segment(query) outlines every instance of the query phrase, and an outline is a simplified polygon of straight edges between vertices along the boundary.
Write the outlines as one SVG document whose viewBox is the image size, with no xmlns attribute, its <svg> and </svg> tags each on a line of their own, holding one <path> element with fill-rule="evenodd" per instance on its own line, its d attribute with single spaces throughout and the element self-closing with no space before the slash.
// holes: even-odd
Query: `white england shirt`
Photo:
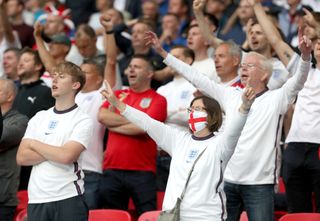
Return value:
<svg viewBox="0 0 320 221">
<path fill-rule="evenodd" d="M 75 106 L 76 107 L 66 112 L 62 111 L 56 111 L 53 107 L 46 111 L 40 111 L 29 121 L 27 129 L 23 139 L 27 138 L 34 139 L 49 145 L 60 146 L 64 145 L 67 141 L 75 141 L 87 148 L 89 142 L 92 135 L 92 122 L 88 115 L 83 112 L 79 107 Z M 78 162 L 74 162 L 67 165 L 50 161 L 45 161 L 33 166 L 28 187 L 29 203 L 43 203 L 57 201 L 70 198 L 84 193 L 83 181 L 84 175 Z"/>
</svg>

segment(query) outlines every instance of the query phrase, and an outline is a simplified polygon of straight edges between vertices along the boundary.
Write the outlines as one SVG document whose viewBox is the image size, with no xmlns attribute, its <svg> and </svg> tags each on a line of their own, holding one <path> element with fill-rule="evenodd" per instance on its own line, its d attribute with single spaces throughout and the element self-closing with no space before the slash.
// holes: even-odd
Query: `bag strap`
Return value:
<svg viewBox="0 0 320 221">
<path fill-rule="evenodd" d="M 187 180 L 185 184 L 184 188 L 180 197 L 181 202 L 185 194 L 186 190 L 187 187 L 191 176 L 193 171 L 196 164 L 207 148 L 207 146 L 199 155 L 195 161 L 194 161 L 193 165 L 190 170 L 188 175 Z"/>
</svg>

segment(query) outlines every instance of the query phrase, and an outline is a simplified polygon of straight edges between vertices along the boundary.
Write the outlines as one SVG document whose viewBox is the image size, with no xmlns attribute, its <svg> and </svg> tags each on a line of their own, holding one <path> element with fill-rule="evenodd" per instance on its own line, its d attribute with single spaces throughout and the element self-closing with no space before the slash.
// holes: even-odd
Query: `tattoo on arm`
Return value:
<svg viewBox="0 0 320 221">
<path fill-rule="evenodd" d="M 289 59 L 291 59 L 291 56 L 289 52 L 288 51 L 284 51 L 284 55 Z"/>
</svg>

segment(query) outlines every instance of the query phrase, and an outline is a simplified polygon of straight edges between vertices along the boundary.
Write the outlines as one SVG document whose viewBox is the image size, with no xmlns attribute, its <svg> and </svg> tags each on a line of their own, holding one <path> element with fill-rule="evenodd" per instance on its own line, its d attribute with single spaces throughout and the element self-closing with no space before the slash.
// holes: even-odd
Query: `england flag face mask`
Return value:
<svg viewBox="0 0 320 221">
<path fill-rule="evenodd" d="M 207 126 L 207 113 L 205 112 L 193 110 L 189 114 L 189 126 L 192 131 L 195 132 L 201 131 L 203 129 Z"/>
</svg>

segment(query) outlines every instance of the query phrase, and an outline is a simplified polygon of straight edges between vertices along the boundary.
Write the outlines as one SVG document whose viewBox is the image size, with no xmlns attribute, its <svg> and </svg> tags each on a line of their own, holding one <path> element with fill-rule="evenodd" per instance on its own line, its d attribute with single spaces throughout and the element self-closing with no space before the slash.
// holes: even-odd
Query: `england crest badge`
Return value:
<svg viewBox="0 0 320 221">
<path fill-rule="evenodd" d="M 140 107 L 143 108 L 148 108 L 150 106 L 152 99 L 150 98 L 143 98 L 140 103 Z"/>
</svg>

